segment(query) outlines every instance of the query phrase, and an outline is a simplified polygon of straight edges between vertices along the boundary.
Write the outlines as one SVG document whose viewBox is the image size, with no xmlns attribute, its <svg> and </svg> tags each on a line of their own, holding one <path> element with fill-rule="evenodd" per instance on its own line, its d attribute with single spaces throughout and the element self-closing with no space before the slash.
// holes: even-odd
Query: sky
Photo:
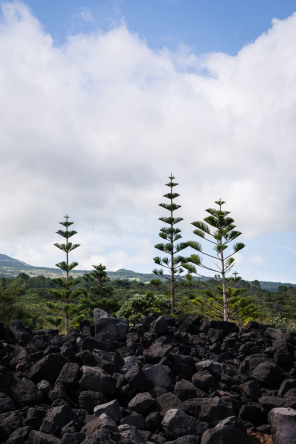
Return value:
<svg viewBox="0 0 296 444">
<path fill-rule="evenodd" d="M 156 267 L 152 258 L 161 254 L 153 246 L 161 241 L 158 235 L 163 224 L 158 218 L 168 215 L 158 204 L 166 201 L 168 177 L 172 174 L 176 177 L 179 209 L 176 215 L 184 219 L 179 225 L 184 240 L 200 240 L 193 233 L 192 222 L 202 220 L 221 197 L 225 202 L 224 209 L 230 211 L 245 247 L 237 256 L 235 269 L 244 279 L 296 283 L 296 8 L 295 1 L 251 0 L 247 2 L 183 0 L 30 0 L 0 2 L 0 248 L 0 252 L 35 266 L 53 267 L 65 257 L 53 244 L 64 240 L 55 232 L 63 226 L 59 225 L 67 213 L 77 233 L 71 240 L 82 245 L 69 255 L 84 270 L 102 262 L 110 272 L 122 268 L 149 273 Z"/>
</svg>

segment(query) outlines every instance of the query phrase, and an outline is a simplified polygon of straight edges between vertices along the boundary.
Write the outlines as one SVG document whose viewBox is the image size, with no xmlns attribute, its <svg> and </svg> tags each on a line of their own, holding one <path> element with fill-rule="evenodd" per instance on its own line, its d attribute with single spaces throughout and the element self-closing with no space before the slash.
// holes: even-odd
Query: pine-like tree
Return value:
<svg viewBox="0 0 296 444">
<path fill-rule="evenodd" d="M 169 203 L 160 203 L 159 205 L 169 212 L 169 216 L 158 218 L 169 226 L 161 228 L 159 236 L 167 242 L 165 243 L 160 243 L 154 246 L 159 250 L 169 255 L 165 258 L 155 257 L 154 262 L 158 265 L 164 267 L 169 273 L 169 277 L 163 273 L 163 269 L 154 269 L 153 273 L 159 276 L 163 276 L 170 281 L 171 305 L 171 313 L 175 313 L 175 291 L 178 280 L 184 270 L 183 266 L 185 259 L 183 256 L 178 255 L 178 253 L 187 247 L 187 243 L 183 242 L 177 243 L 178 240 L 182 238 L 180 229 L 175 227 L 183 218 L 174 216 L 175 211 L 182 207 L 174 202 L 177 197 L 179 197 L 179 194 L 173 192 L 174 189 L 178 184 L 174 182 L 174 178 L 171 173 L 170 182 L 165 185 L 171 190 L 163 196 L 168 199 Z"/>
<path fill-rule="evenodd" d="M 48 317 L 48 321 L 57 326 L 59 325 L 63 317 L 65 321 L 65 332 L 68 333 L 70 316 L 74 308 L 71 303 L 78 293 L 74 289 L 76 282 L 70 278 L 70 272 L 79 264 L 76 262 L 69 263 L 69 253 L 81 245 L 79 244 L 74 244 L 68 240 L 78 232 L 73 230 L 69 230 L 69 228 L 74 222 L 69 222 L 69 215 L 64 216 L 66 220 L 59 223 L 66 229 L 55 232 L 65 239 L 65 243 L 55 243 L 54 245 L 63 251 L 66 255 L 66 260 L 55 265 L 66 273 L 66 278 L 57 278 L 53 280 L 62 288 L 60 289 L 55 289 L 51 290 L 51 293 L 60 299 L 60 303 L 49 303 L 50 308 L 52 308 L 54 312 L 63 315 L 56 318 Z"/>
<path fill-rule="evenodd" d="M 99 300 L 105 297 L 110 297 L 113 292 L 113 288 L 107 285 L 110 281 L 107 274 L 105 265 L 100 264 L 98 265 L 93 265 L 94 271 L 93 269 L 90 273 L 86 273 L 82 278 L 87 281 L 90 285 L 89 292 L 93 298 Z"/>
<path fill-rule="evenodd" d="M 92 322 L 93 318 L 93 310 L 96 308 L 102 308 L 109 312 L 114 312 L 118 310 L 120 305 L 117 299 L 113 297 L 114 290 L 109 284 L 110 280 L 108 276 L 104 265 L 100 264 L 101 265 L 93 265 L 94 270 L 84 275 L 83 279 L 90 285 L 88 289 L 84 288 L 81 291 L 81 297 L 75 311 L 79 315 L 74 318 L 74 323 L 78 324 L 81 320 L 86 319 Z"/>
<path fill-rule="evenodd" d="M 200 253 L 215 260 L 214 265 L 205 265 L 202 261 L 199 254 L 193 254 L 188 259 L 190 265 L 193 264 L 194 272 L 198 274 L 194 266 L 198 266 L 204 269 L 214 272 L 221 282 L 223 305 L 223 319 L 228 322 L 229 316 L 229 311 L 227 301 L 227 276 L 234 264 L 235 260 L 233 256 L 239 251 L 243 249 L 245 245 L 242 243 L 237 243 L 233 244 L 233 249 L 232 253 L 228 254 L 224 251 L 228 248 L 229 244 L 241 235 L 241 232 L 235 230 L 234 219 L 228 216 L 231 212 L 222 210 L 222 206 L 226 203 L 220 199 L 214 202 L 218 205 L 218 209 L 209 208 L 205 211 L 210 214 L 202 221 L 192 223 L 196 228 L 193 233 L 210 243 L 214 245 L 215 255 L 204 252 L 199 242 L 189 241 L 188 245 Z"/>
</svg>

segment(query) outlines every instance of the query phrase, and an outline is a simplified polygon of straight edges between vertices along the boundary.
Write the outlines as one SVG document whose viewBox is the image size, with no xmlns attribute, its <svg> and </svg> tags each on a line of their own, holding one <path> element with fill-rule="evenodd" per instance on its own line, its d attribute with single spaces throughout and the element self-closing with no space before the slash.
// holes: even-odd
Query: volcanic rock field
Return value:
<svg viewBox="0 0 296 444">
<path fill-rule="evenodd" d="M 231 322 L 209 321 L 190 315 L 183 315 L 178 318 L 151 314 L 137 325 L 129 326 L 127 319 L 111 317 L 100 309 L 95 309 L 93 325 L 86 321 L 81 322 L 80 330 L 72 330 L 66 335 L 59 335 L 58 330 L 30 330 L 17 320 L 11 321 L 8 327 L 0 326 L 0 442 L 10 444 L 111 444 L 116 443 L 131 444 L 296 444 L 296 333 L 286 334 L 272 327 L 253 322 L 241 329 Z"/>
</svg>

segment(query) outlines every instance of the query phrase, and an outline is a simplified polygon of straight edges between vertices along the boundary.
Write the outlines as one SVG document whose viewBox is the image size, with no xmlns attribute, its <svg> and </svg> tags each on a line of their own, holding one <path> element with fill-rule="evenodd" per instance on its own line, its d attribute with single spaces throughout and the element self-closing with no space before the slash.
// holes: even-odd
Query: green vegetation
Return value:
<svg viewBox="0 0 296 444">
<path fill-rule="evenodd" d="M 81 320 L 86 319 L 92 322 L 94 308 L 101 308 L 112 314 L 119 310 L 120 306 L 118 299 L 113 297 L 114 289 L 110 284 L 110 280 L 107 275 L 106 267 L 101 264 L 99 265 L 93 265 L 94 270 L 92 272 L 88 273 L 83 276 L 84 281 L 88 284 L 88 287 L 81 289 L 81 295 L 79 302 L 75 309 L 77 316 L 74 321 L 76 327 Z"/>
<path fill-rule="evenodd" d="M 63 318 L 65 322 L 65 332 L 68 333 L 69 327 L 69 320 L 75 309 L 75 305 L 71 303 L 77 295 L 77 291 L 74 291 L 76 283 L 70 276 L 70 272 L 79 264 L 76 262 L 69 263 L 69 253 L 78 247 L 80 245 L 69 242 L 69 238 L 78 233 L 73 230 L 69 230 L 69 227 L 74 223 L 69 221 L 69 217 L 67 214 L 64 222 L 60 222 L 61 225 L 65 227 L 65 230 L 58 230 L 57 233 L 65 239 L 65 243 L 60 244 L 56 242 L 54 245 L 63 251 L 66 255 L 66 260 L 55 265 L 66 273 L 66 278 L 55 278 L 54 281 L 58 284 L 60 288 L 51 290 L 51 293 L 59 299 L 59 302 L 49 302 L 49 308 L 51 308 L 57 316 L 48 316 L 47 320 L 56 327 L 59 326 Z"/>
<path fill-rule="evenodd" d="M 169 276 L 163 274 L 163 269 L 156 269 L 152 271 L 157 275 L 164 277 L 169 280 L 170 284 L 171 302 L 171 313 L 175 313 L 175 291 L 177 286 L 177 282 L 184 270 L 183 266 L 185 258 L 176 254 L 188 247 L 186 242 L 175 243 L 182 238 L 180 229 L 174 226 L 184 219 L 179 217 L 174 217 L 174 213 L 182 206 L 174 202 L 179 195 L 178 193 L 174 193 L 173 190 L 178 184 L 173 182 L 174 178 L 171 173 L 170 181 L 167 185 L 171 191 L 163 196 L 169 200 L 169 203 L 160 203 L 159 205 L 169 212 L 169 216 L 158 218 L 169 226 L 161 228 L 159 236 L 167 242 L 165 243 L 160 243 L 154 246 L 162 252 L 166 253 L 169 256 L 164 258 L 156 257 L 154 258 L 154 262 L 158 265 L 165 268 L 169 272 Z"/>
<path fill-rule="evenodd" d="M 217 287 L 216 290 L 222 296 L 223 306 L 223 320 L 228 321 L 230 317 L 230 303 L 227 298 L 233 298 L 237 293 L 228 286 L 227 276 L 234 264 L 234 254 L 243 249 L 245 245 L 242 243 L 235 243 L 233 246 L 233 252 L 228 254 L 226 252 L 228 245 L 240 236 L 241 232 L 235 230 L 234 219 L 228 216 L 231 212 L 222 210 L 222 206 L 226 203 L 221 200 L 214 202 L 218 205 L 218 209 L 209 208 L 205 211 L 210 214 L 202 221 L 192 222 L 196 228 L 193 233 L 214 246 L 215 255 L 205 252 L 202 248 L 201 244 L 195 241 L 189 241 L 188 245 L 196 251 L 214 260 L 214 265 L 205 265 L 202 260 L 199 254 L 193 254 L 187 259 L 193 266 L 194 273 L 198 274 L 195 266 L 214 272 L 221 282 L 221 287 Z M 209 296 L 215 299 L 214 293 Z M 188 270 L 192 272 L 192 267 Z"/>
<path fill-rule="evenodd" d="M 20 319 L 24 324 L 36 329 L 52 328 L 47 318 L 52 312 L 48 306 L 48 302 L 59 302 L 59 298 L 51 293 L 51 289 L 60 289 L 54 280 L 43 276 L 31 277 L 23 273 L 17 277 L 10 279 L 0 277 L 0 321 L 7 325 L 11 319 Z M 120 280 L 111 280 L 107 285 L 113 289 L 112 297 L 108 298 L 103 298 L 98 301 L 100 307 L 113 314 L 118 314 L 120 309 L 129 305 L 133 306 L 132 313 L 127 309 L 124 313 L 120 312 L 120 316 L 128 317 L 131 322 L 136 322 L 150 312 L 155 311 L 160 314 L 168 314 L 170 310 L 170 301 L 166 294 L 167 288 L 166 283 L 161 283 L 160 287 L 151 284 L 133 280 L 122 279 Z M 290 331 L 296 331 L 296 286 L 280 286 L 277 292 L 272 292 L 240 279 L 236 286 L 245 290 L 237 294 L 246 305 L 253 304 L 256 308 L 256 312 L 260 316 L 252 315 L 257 321 Z M 192 313 L 202 317 L 219 318 L 216 313 L 211 315 L 208 309 L 210 296 L 203 290 L 208 290 L 218 296 L 215 290 L 219 283 L 216 279 L 202 280 L 193 279 L 191 283 L 184 279 L 178 281 L 175 304 L 175 314 Z M 138 317 L 133 302 L 133 298 L 138 299 L 137 294 L 141 296 L 140 301 L 146 298 L 148 292 L 153 293 L 153 297 L 149 296 L 146 304 L 144 300 Z M 85 280 L 77 279 L 73 282 L 87 294 L 90 284 Z M 77 295 L 72 302 L 77 308 L 83 300 L 83 296 Z M 74 316 L 74 321 L 70 322 L 70 328 L 77 327 L 77 323 Z M 243 325 L 246 320 L 233 319 L 231 314 L 231 319 Z M 91 309 L 85 317 L 92 321 L 92 313 Z M 159 304 L 159 299 L 164 302 Z M 200 304 L 196 302 L 199 298 Z"/>
<path fill-rule="evenodd" d="M 125 302 L 117 313 L 117 316 L 127 318 L 133 323 L 138 322 L 150 313 L 165 314 L 169 314 L 170 307 L 170 303 L 169 299 L 165 296 L 161 294 L 154 294 L 151 290 L 145 294 L 136 294 L 130 298 Z"/>
</svg>

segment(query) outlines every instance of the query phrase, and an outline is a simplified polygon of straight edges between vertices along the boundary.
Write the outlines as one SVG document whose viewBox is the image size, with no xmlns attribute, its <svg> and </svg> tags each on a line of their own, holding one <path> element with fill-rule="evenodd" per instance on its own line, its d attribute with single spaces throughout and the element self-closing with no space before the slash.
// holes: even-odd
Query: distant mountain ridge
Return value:
<svg viewBox="0 0 296 444">
<path fill-rule="evenodd" d="M 17 276 L 21 273 L 25 273 L 31 277 L 43 275 L 43 276 L 51 278 L 60 277 L 64 272 L 58 268 L 40 267 L 32 266 L 24 262 L 6 255 L 4 254 L 0 254 L 0 277 L 12 278 Z M 152 273 L 140 273 L 124 269 L 120 269 L 116 271 L 108 271 L 107 274 L 111 280 L 120 279 L 137 280 L 141 282 L 147 282 L 157 277 Z M 276 291 L 280 285 L 291 286 L 296 286 L 295 284 L 287 283 L 264 281 L 259 281 L 262 289 L 265 289 L 269 291 Z M 74 277 L 79 277 L 92 270 L 72 270 L 71 273 Z"/>
</svg>

